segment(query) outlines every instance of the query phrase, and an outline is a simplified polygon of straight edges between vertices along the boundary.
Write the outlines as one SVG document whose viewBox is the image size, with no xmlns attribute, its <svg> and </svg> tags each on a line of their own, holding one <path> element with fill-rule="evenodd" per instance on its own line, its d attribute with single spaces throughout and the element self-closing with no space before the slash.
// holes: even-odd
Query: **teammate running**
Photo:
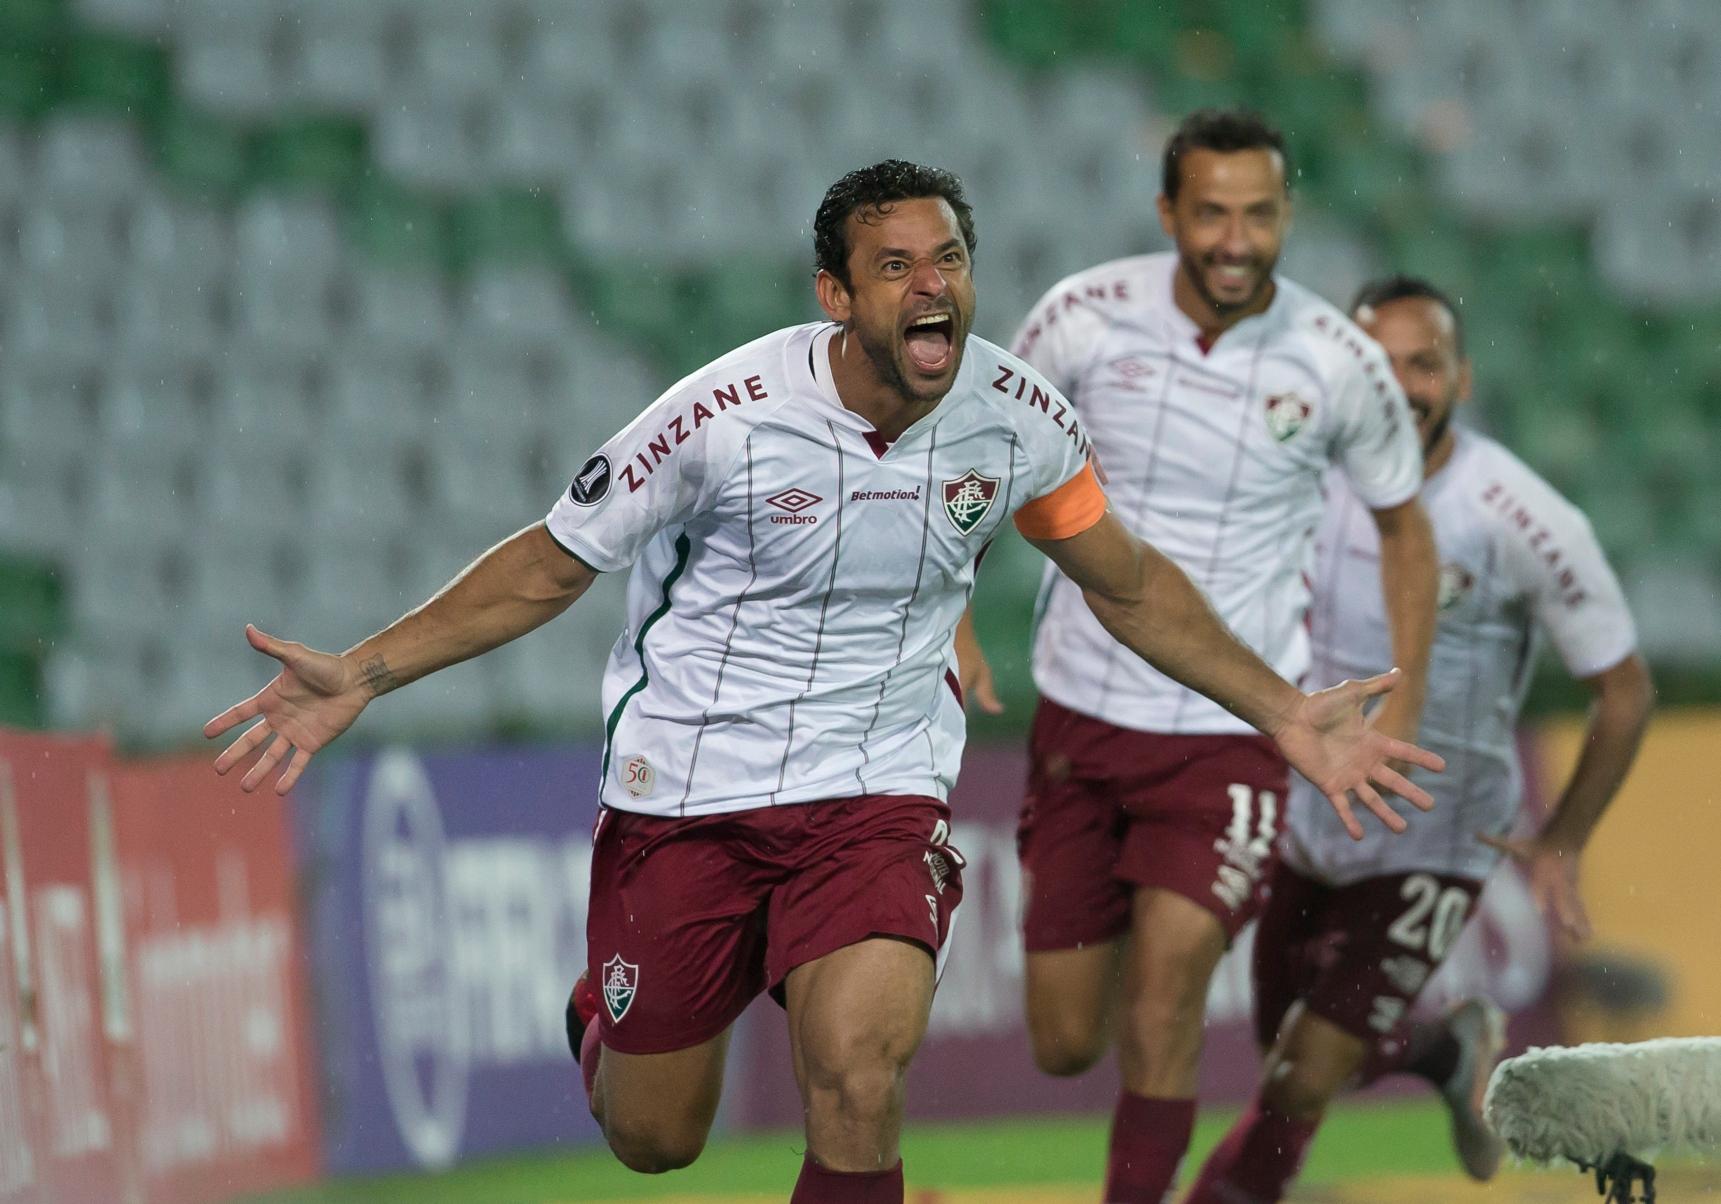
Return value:
<svg viewBox="0 0 1721 1204">
<path fill-rule="evenodd" d="M 645 1173 L 686 1166 L 700 1153 L 716 1111 L 730 1026 L 753 997 L 769 989 L 786 1008 L 808 1146 L 794 1201 L 901 1201 L 898 1146 L 904 1070 L 924 1031 L 963 877 L 946 806 L 965 734 L 952 643 L 980 550 L 1010 521 L 1078 583 L 1116 638 L 1265 732 L 1355 826 L 1349 796 L 1386 815 L 1375 785 L 1427 803 L 1386 758 L 1437 768 L 1440 760 L 1366 726 L 1361 707 L 1397 683 L 1390 674 L 1306 698 L 1232 636 L 1183 574 L 1111 516 L 1089 463 L 1087 435 L 1062 396 L 1022 361 L 968 333 L 974 309 L 972 216 L 957 179 L 944 172 L 892 160 L 847 175 L 829 190 L 815 219 L 818 299 L 831 322 L 788 328 L 744 346 L 679 382 L 587 460 L 547 517 L 494 547 L 425 605 L 338 657 L 247 629 L 250 642 L 284 666 L 268 687 L 209 722 L 210 737 L 258 718 L 216 761 L 223 772 L 262 749 L 242 784 L 255 789 L 292 750 L 279 791 L 376 696 L 517 637 L 561 613 L 602 573 L 631 567 L 627 623 L 604 672 L 606 734 L 592 870 L 587 971 L 570 1002 L 570 1024 L 592 1109 L 619 1159 Z"/>
<path fill-rule="evenodd" d="M 1449 761 L 1446 775 L 1427 784 L 1441 805 L 1402 840 L 1349 841 L 1301 782 L 1293 786 L 1282 852 L 1254 946 L 1257 1035 L 1268 1057 L 1257 1098 L 1204 1167 L 1190 1204 L 1250 1204 L 1282 1198 L 1328 1104 L 1341 1089 L 1397 1071 L 1416 1073 L 1438 1088 L 1448 1107 L 1460 1160 L 1471 1177 L 1487 1180 L 1497 1168 L 1501 1146 L 1480 1117 L 1480 1098 L 1504 1038 L 1499 1010 L 1485 1000 L 1466 1001 L 1437 1023 L 1411 1023 L 1409 1010 L 1461 931 L 1501 851 L 1526 864 L 1535 893 L 1569 938 L 1589 933 L 1577 879 L 1582 850 L 1634 758 L 1654 694 L 1618 584 L 1582 515 L 1499 443 L 1451 423 L 1471 384 L 1457 308 L 1424 280 L 1394 277 L 1364 287 L 1354 316 L 1384 347 L 1415 413 L 1426 456 L 1425 502 L 1435 530 L 1441 565 L 1440 609 L 1420 738 Z M 1312 682 L 1335 681 L 1389 660 L 1390 651 L 1377 590 L 1377 539 L 1353 490 L 1335 476 L 1319 536 Z M 1545 627 L 1569 672 L 1589 686 L 1596 700 L 1580 761 L 1542 831 L 1528 842 L 1509 842 L 1521 789 L 1512 736 L 1534 657 L 1532 632 Z"/>
<path fill-rule="evenodd" d="M 1018 336 L 1015 350 L 1074 402 L 1108 478 L 1108 490 L 1121 522 L 1187 572 L 1235 633 L 1292 681 L 1307 668 L 1308 570 L 1324 472 L 1339 464 L 1379 530 L 1393 659 L 1406 676 L 1376 720 L 1385 733 L 1413 734 L 1434 613 L 1435 563 L 1428 522 L 1416 500 L 1422 466 L 1410 414 L 1381 352 L 1338 310 L 1273 272 L 1291 215 L 1282 136 L 1253 113 L 1204 111 L 1188 117 L 1165 148 L 1159 218 L 1176 251 L 1109 262 L 1059 283 L 1036 308 Z M 1240 715 L 1134 655 L 1086 606 L 1084 585 L 1054 564 L 1049 570 L 1032 656 L 1040 695 L 1018 842 L 1026 879 L 1026 1008 L 1035 1060 L 1049 1074 L 1080 1074 L 1102 1057 L 1116 1028 L 1122 1086 L 1112 1125 L 1106 1200 L 1158 1202 L 1171 1184 L 1190 1137 L 1209 977 L 1228 944 L 1253 913 L 1255 889 L 1268 867 L 1287 788 L 1286 759 Z"/>
</svg>

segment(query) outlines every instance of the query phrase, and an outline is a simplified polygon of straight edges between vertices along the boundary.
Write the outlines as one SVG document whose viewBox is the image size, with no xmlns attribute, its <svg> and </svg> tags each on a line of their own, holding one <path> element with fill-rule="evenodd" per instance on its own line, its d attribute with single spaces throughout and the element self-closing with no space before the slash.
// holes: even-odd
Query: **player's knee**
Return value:
<svg viewBox="0 0 1721 1204">
<path fill-rule="evenodd" d="M 706 1133 L 684 1127 L 679 1129 L 646 1122 L 638 1124 L 609 1119 L 603 1128 L 612 1153 L 629 1169 L 644 1174 L 658 1174 L 684 1168 L 692 1164 L 704 1149 Z"/>
<path fill-rule="evenodd" d="M 1192 1041 L 1199 1045 L 1205 1011 L 1206 997 L 1205 986 L 1198 990 L 1180 984 L 1166 983 L 1159 989 L 1143 991 L 1127 1003 L 1125 1013 L 1130 1037 L 1139 1045 L 1187 1045 Z"/>
<path fill-rule="evenodd" d="M 1103 1024 L 1086 1022 L 1084 1018 L 1055 1013 L 1051 1016 L 1030 1015 L 1029 1024 L 1032 1050 L 1036 1064 L 1042 1072 L 1056 1076 L 1071 1076 L 1083 1073 L 1097 1063 L 1104 1054 L 1108 1041 Z"/>
<path fill-rule="evenodd" d="M 893 1048 L 893 1043 L 863 1042 L 835 1042 L 815 1056 L 808 1057 L 806 1064 L 807 1107 L 812 1111 L 850 1123 L 869 1124 L 889 1119 L 899 1109 L 910 1050 Z"/>
<path fill-rule="evenodd" d="M 1318 1058 L 1300 1057 L 1281 1061 L 1271 1073 L 1263 1091 L 1263 1100 L 1277 1112 L 1301 1120 L 1319 1119 L 1342 1085 L 1341 1078 L 1332 1067 L 1323 1064 Z"/>
</svg>

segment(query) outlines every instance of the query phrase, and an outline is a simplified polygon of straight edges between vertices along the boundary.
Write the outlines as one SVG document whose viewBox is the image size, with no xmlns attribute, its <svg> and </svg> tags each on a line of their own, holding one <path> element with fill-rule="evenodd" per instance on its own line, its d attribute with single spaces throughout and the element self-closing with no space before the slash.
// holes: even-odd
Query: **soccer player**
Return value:
<svg viewBox="0 0 1721 1204">
<path fill-rule="evenodd" d="M 599 574 L 631 567 L 627 624 L 603 673 L 606 731 L 592 869 L 587 969 L 570 1002 L 570 1028 L 592 1109 L 617 1157 L 644 1173 L 687 1166 L 702 1149 L 718 1103 L 729 1028 L 753 997 L 768 989 L 786 1009 L 808 1145 L 794 1201 L 901 1201 L 899 1135 L 904 1071 L 923 1033 L 963 878 L 946 805 L 965 734 L 953 643 L 980 550 L 1010 521 L 1087 590 L 1092 607 L 1122 642 L 1267 733 L 1355 825 L 1350 799 L 1387 813 L 1375 786 L 1428 802 L 1387 760 L 1438 767 L 1440 760 L 1366 726 L 1361 707 L 1397 684 L 1391 674 L 1306 697 L 1234 638 L 1183 574 L 1112 516 L 1089 463 L 1087 437 L 1066 401 L 1030 366 L 968 333 L 975 307 L 972 216 L 959 182 L 946 172 L 890 160 L 847 175 L 830 188 L 815 218 L 816 293 L 830 322 L 779 330 L 724 356 L 675 385 L 587 460 L 547 517 L 498 544 L 425 604 L 340 656 L 247 630 L 250 642 L 283 666 L 264 690 L 209 722 L 208 736 L 259 719 L 216 760 L 222 772 L 262 749 L 242 783 L 254 789 L 293 751 L 276 789 L 281 790 L 377 696 L 523 634 L 567 609 Z"/>
<path fill-rule="evenodd" d="M 1379 530 L 1392 660 L 1406 675 L 1377 718 L 1377 727 L 1398 737 L 1413 733 L 1435 606 L 1433 539 L 1416 497 L 1422 468 L 1409 410 L 1380 350 L 1338 310 L 1274 272 L 1291 213 L 1282 136 L 1254 113 L 1206 110 L 1188 117 L 1165 147 L 1159 218 L 1176 251 L 1107 262 L 1054 286 L 1016 337 L 1016 351 L 1076 404 L 1121 521 L 1189 574 L 1234 632 L 1290 680 L 1307 669 L 1308 571 L 1325 470 L 1339 464 Z M 1052 1075 L 1083 1073 L 1103 1055 L 1116 1031 L 1122 1083 L 1108 1155 L 1107 1201 L 1159 1201 L 1171 1184 L 1190 1137 L 1207 986 L 1221 954 L 1254 911 L 1255 888 L 1268 868 L 1288 786 L 1285 757 L 1234 711 L 1130 652 L 1085 604 L 1086 586 L 1053 563 L 1042 598 L 1031 663 L 1041 699 L 1032 727 L 1029 779 L 1018 836 L 1025 877 L 1026 1011 L 1036 1063 Z"/>
<path fill-rule="evenodd" d="M 1438 1089 L 1448 1107 L 1460 1160 L 1472 1177 L 1486 1180 L 1497 1168 L 1501 1147 L 1479 1116 L 1480 1099 L 1504 1038 L 1498 1009 L 1484 1000 L 1466 1001 L 1437 1023 L 1412 1023 L 1409 1009 L 1456 939 L 1501 851 L 1526 864 L 1535 894 L 1570 938 L 1589 932 L 1577 881 L 1582 850 L 1632 762 L 1654 697 L 1621 591 L 1582 514 L 1500 444 L 1451 422 L 1471 388 L 1458 311 L 1440 290 L 1422 280 L 1394 276 L 1363 288 L 1353 315 L 1384 347 L 1414 411 L 1426 458 L 1424 501 L 1435 531 L 1441 564 L 1439 615 L 1419 738 L 1448 759 L 1448 772 L 1429 787 L 1440 805 L 1402 840 L 1350 842 L 1300 781 L 1292 788 L 1282 852 L 1254 946 L 1257 1036 L 1269 1054 L 1257 1098 L 1207 1163 L 1188 1200 L 1202 1204 L 1250 1204 L 1281 1199 L 1330 1100 L 1344 1087 L 1399 1070 L 1421 1075 Z M 1356 493 L 1335 475 L 1320 529 L 1311 681 L 1337 681 L 1391 656 L 1376 582 L 1377 541 Z M 1521 792 L 1513 735 L 1534 654 L 1532 633 L 1546 629 L 1568 671 L 1587 685 L 1595 698 L 1581 758 L 1545 825 L 1530 841 L 1509 842 Z"/>
</svg>

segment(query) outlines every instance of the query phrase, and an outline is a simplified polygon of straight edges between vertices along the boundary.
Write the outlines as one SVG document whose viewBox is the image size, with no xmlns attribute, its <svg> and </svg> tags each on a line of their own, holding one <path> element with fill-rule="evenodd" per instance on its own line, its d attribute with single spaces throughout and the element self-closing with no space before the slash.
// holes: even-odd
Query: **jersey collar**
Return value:
<svg viewBox="0 0 1721 1204">
<path fill-rule="evenodd" d="M 1192 349 L 1205 358 L 1218 348 L 1230 349 L 1239 333 L 1253 330 L 1259 324 L 1278 321 L 1286 306 L 1286 282 L 1275 274 L 1273 278 L 1275 290 L 1266 310 L 1242 319 L 1224 332 L 1213 343 L 1203 343 L 1199 326 L 1177 305 L 1173 291 L 1175 275 L 1180 261 L 1175 251 L 1165 255 L 1166 268 L 1154 291 L 1162 315 L 1173 333 L 1173 346 L 1179 349 Z"/>
<path fill-rule="evenodd" d="M 876 436 L 877 432 L 870 422 L 844 405 L 836 389 L 829 364 L 830 341 L 834 337 L 839 337 L 841 328 L 836 323 L 829 323 L 813 330 L 805 356 L 797 356 L 797 370 L 811 397 L 824 413 L 839 425 L 865 436 Z M 971 382 L 973 378 L 972 335 L 965 348 L 962 363 L 949 391 L 939 404 L 905 430 L 888 448 L 894 449 L 913 442 L 921 433 L 932 428 L 972 393 Z"/>
</svg>

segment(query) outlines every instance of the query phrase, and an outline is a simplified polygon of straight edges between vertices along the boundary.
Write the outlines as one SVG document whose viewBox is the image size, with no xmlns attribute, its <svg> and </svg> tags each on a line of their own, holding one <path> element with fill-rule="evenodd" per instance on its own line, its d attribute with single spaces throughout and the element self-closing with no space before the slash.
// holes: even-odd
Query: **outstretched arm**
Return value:
<svg viewBox="0 0 1721 1204">
<path fill-rule="evenodd" d="M 1436 616 L 1439 571 L 1434 531 L 1420 502 L 1414 498 L 1402 505 L 1372 512 L 1380 535 L 1380 575 L 1395 664 L 1403 670 L 1404 678 L 1375 715 L 1376 725 L 1388 734 L 1414 740 L 1419 725 Z"/>
<path fill-rule="evenodd" d="M 1483 841 L 1524 863 L 1534 895 L 1544 910 L 1574 941 L 1587 939 L 1591 930 L 1579 885 L 1580 858 L 1596 826 L 1616 794 L 1637 752 L 1653 706 L 1654 688 L 1645 662 L 1635 653 L 1614 666 L 1584 680 L 1594 696 L 1579 761 L 1541 832 L 1529 840 L 1514 842 L 1484 835 Z"/>
<path fill-rule="evenodd" d="M 1386 764 L 1392 758 L 1439 771 L 1444 762 L 1437 756 L 1371 729 L 1362 712 L 1367 699 L 1390 692 L 1399 677 L 1398 671 L 1362 682 L 1351 682 L 1308 696 L 1280 677 L 1228 629 L 1196 587 L 1174 563 L 1133 535 L 1109 512 L 1095 524 L 1069 539 L 1034 541 L 1081 589 L 1092 612 L 1114 637 L 1164 673 L 1211 698 L 1275 740 L 1288 762 L 1326 795 L 1354 839 L 1364 834 L 1349 801 L 1352 794 L 1393 831 L 1403 831 L 1406 822 L 1384 803 L 1375 787 L 1387 788 L 1425 811 L 1433 805 L 1429 795 Z"/>
<path fill-rule="evenodd" d="M 256 694 L 213 718 L 204 728 L 205 737 L 214 738 L 253 718 L 258 721 L 218 756 L 214 767 L 223 775 L 267 743 L 265 751 L 241 781 L 244 790 L 253 791 L 291 750 L 294 755 L 274 787 L 279 794 L 291 789 L 311 757 L 353 723 L 370 700 L 435 671 L 480 654 L 529 632 L 562 612 L 591 585 L 598 573 L 560 548 L 540 522 L 494 546 L 428 601 L 339 656 L 276 638 L 248 625 L 245 633 L 252 646 L 281 662 L 279 674 Z"/>
</svg>

